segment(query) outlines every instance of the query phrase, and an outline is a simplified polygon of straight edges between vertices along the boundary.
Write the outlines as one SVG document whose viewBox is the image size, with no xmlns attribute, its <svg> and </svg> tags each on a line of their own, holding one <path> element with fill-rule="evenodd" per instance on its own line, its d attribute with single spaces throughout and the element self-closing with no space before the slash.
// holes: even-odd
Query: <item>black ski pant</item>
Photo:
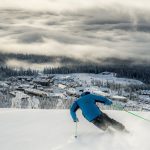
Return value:
<svg viewBox="0 0 150 150">
<path fill-rule="evenodd" d="M 113 119 L 108 116 L 107 114 L 103 113 L 101 115 L 95 118 L 92 122 L 95 126 L 105 131 L 109 126 L 110 126 L 120 131 L 123 131 L 125 128 L 125 126 Z"/>
</svg>

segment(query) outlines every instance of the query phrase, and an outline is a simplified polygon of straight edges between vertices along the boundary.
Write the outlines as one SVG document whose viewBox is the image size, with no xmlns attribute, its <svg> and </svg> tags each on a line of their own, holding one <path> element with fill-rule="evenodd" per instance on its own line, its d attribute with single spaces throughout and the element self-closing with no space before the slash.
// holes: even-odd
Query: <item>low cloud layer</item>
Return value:
<svg viewBox="0 0 150 150">
<path fill-rule="evenodd" d="M 142 61 L 149 62 L 150 52 L 149 48 L 150 44 L 150 3 L 148 0 L 140 1 L 137 0 L 121 2 L 118 0 L 110 0 L 107 2 L 102 2 L 99 0 L 76 1 L 68 0 L 37 0 L 25 0 L 14 0 L 13 2 L 10 0 L 6 0 L 4 3 L 0 2 L 0 52 L 7 53 L 35 54 L 53 56 L 65 56 L 88 61 L 96 61 L 101 59 L 110 58 L 133 59 L 140 62 Z"/>
</svg>

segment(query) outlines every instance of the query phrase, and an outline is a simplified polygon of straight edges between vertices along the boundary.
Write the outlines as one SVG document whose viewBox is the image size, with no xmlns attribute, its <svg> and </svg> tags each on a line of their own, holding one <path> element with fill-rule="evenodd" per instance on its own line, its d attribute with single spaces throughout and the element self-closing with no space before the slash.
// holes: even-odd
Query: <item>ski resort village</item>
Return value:
<svg viewBox="0 0 150 150">
<path fill-rule="evenodd" d="M 10 77 L 4 81 L 0 81 L 0 108 L 15 108 L 46 109 L 68 109 L 74 100 L 80 96 L 82 92 L 87 91 L 94 93 L 98 95 L 104 96 L 112 100 L 114 104 L 120 105 L 128 110 L 150 111 L 150 90 L 147 85 L 140 81 L 132 79 L 124 78 L 119 78 L 116 73 L 108 72 L 103 72 L 99 74 L 78 73 L 72 74 L 47 74 L 47 75 L 39 73 L 37 76 L 24 76 Z M 115 108 L 101 105 L 99 106 L 103 109 L 117 109 Z"/>
</svg>

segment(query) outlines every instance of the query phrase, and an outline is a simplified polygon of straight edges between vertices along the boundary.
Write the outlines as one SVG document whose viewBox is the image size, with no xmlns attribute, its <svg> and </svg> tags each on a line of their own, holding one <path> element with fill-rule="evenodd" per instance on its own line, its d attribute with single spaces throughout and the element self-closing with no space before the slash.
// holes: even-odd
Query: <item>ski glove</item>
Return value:
<svg viewBox="0 0 150 150">
<path fill-rule="evenodd" d="M 73 122 L 79 122 L 78 118 L 77 118 L 73 120 L 75 121 Z"/>
<path fill-rule="evenodd" d="M 112 105 L 114 103 L 110 100 L 105 103 L 107 105 Z"/>
</svg>

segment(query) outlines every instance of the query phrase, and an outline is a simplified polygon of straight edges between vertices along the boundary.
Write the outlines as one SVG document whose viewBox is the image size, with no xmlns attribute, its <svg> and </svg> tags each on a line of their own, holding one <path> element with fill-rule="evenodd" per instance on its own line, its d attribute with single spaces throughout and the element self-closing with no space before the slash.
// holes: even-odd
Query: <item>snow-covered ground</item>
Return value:
<svg viewBox="0 0 150 150">
<path fill-rule="evenodd" d="M 150 141 L 149 143 L 150 135 L 150 123 L 143 120 L 135 117 L 125 112 L 115 111 L 104 111 L 109 115 L 119 121 L 122 122 L 131 133 L 129 134 L 114 132 L 112 135 L 108 132 L 104 132 L 98 129 L 90 123 L 87 122 L 82 116 L 79 110 L 77 113 L 79 117 L 78 130 L 78 137 L 76 140 L 74 137 L 74 133 L 75 125 L 72 121 L 68 110 L 38 110 L 16 109 L 0 109 L 0 149 L 3 150 L 150 150 Z M 144 117 L 148 119 L 150 118 L 150 112 L 135 112 L 135 113 Z"/>
</svg>

